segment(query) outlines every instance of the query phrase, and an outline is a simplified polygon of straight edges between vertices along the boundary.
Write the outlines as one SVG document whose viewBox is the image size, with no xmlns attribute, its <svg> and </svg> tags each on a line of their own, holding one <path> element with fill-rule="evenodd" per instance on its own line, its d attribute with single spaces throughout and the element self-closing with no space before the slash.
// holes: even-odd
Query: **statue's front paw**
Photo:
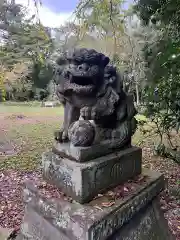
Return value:
<svg viewBox="0 0 180 240">
<path fill-rule="evenodd" d="M 96 107 L 91 107 L 93 108 L 89 107 L 83 107 L 80 111 L 80 113 L 81 117 L 85 120 L 94 120 L 98 119 L 98 117 L 99 115 Z"/>
<path fill-rule="evenodd" d="M 91 120 L 91 108 L 89 107 L 83 107 L 80 111 L 80 116 L 85 120 Z"/>
<path fill-rule="evenodd" d="M 91 111 L 91 118 L 92 120 L 96 120 L 99 119 L 100 115 L 96 107 L 93 107 Z"/>
<path fill-rule="evenodd" d="M 61 129 L 57 131 L 56 131 L 54 135 L 55 135 L 55 140 L 59 142 L 64 142 L 68 141 L 68 133 L 65 129 L 64 131 L 64 128 Z"/>
</svg>

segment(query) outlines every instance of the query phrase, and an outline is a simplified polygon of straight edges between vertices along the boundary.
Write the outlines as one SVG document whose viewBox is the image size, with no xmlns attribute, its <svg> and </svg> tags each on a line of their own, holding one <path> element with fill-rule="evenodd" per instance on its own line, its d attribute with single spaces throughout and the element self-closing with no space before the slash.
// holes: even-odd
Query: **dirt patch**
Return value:
<svg viewBox="0 0 180 240">
<path fill-rule="evenodd" d="M 25 115 L 19 114 L 11 114 L 13 115 L 4 116 L 4 119 L 17 120 L 21 119 L 25 119 L 27 117 Z"/>
<path fill-rule="evenodd" d="M 47 116 L 33 116 L 15 115 L 11 115 L 7 116 L 0 116 L 0 123 L 1 129 L 7 129 L 15 125 L 30 124 L 42 123 L 55 122 L 59 121 L 63 118 L 62 117 L 58 117 L 52 116 L 53 117 Z"/>
<path fill-rule="evenodd" d="M 0 156 L 12 156 L 16 155 L 19 151 L 18 147 L 13 143 L 11 142 L 4 141 L 0 141 Z"/>
<path fill-rule="evenodd" d="M 17 114 L 19 115 L 12 114 L 14 115 L 5 116 L 1 118 L 0 119 L 1 121 L 5 120 L 3 121 L 13 121 L 13 123 L 17 124 L 21 123 L 19 124 L 24 124 L 41 122 L 54 121 L 52 120 L 57 121 L 61 118 L 60 117 L 54 116 L 29 116 L 21 115 Z"/>
</svg>

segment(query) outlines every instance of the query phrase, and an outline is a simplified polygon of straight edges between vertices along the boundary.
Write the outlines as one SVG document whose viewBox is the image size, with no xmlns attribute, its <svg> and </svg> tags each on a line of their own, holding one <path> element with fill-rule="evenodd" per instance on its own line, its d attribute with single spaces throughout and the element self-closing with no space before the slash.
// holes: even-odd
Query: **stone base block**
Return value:
<svg viewBox="0 0 180 240">
<path fill-rule="evenodd" d="M 124 226 L 111 237 L 110 236 L 109 240 L 175 240 L 175 238 L 170 231 L 170 230 L 162 212 L 160 209 L 160 205 L 158 199 L 156 198 L 146 207 L 139 212 Z"/>
<path fill-rule="evenodd" d="M 21 234 L 19 234 L 16 238 L 15 240 L 28 240 L 30 239 L 26 237 Z"/>
<path fill-rule="evenodd" d="M 52 150 L 56 155 L 57 153 L 60 157 L 64 157 L 78 162 L 85 162 L 93 159 L 98 158 L 111 153 L 122 150 L 121 142 L 118 140 L 115 141 L 105 140 L 98 144 L 95 144 L 89 147 L 75 147 L 71 144 L 69 142 L 65 143 L 61 143 L 55 142 Z M 125 148 L 131 147 L 130 144 Z"/>
<path fill-rule="evenodd" d="M 103 203 L 106 201 L 103 196 L 86 204 L 82 205 L 76 202 L 71 203 L 62 199 L 56 200 L 48 200 L 43 196 L 38 194 L 38 190 L 28 183 L 24 191 L 24 199 L 26 206 L 24 219 L 21 228 L 21 235 L 27 237 L 24 239 L 49 240 L 105 240 L 109 239 L 116 240 L 142 240 L 146 239 L 151 240 L 163 239 L 157 236 L 148 235 L 151 230 L 155 226 L 150 222 L 154 221 L 152 211 L 147 215 L 145 219 L 133 228 L 133 226 L 129 225 L 131 219 L 138 214 L 141 214 L 152 202 L 163 189 L 164 187 L 164 180 L 162 175 L 151 171 L 143 171 L 142 175 L 146 175 L 146 181 L 140 183 L 136 183 L 135 187 L 132 193 L 123 198 L 114 198 L 114 204 L 108 207 L 103 207 Z M 146 226 L 144 235 L 134 235 L 138 233 L 144 225 Z M 163 240 L 170 240 L 171 238 L 164 237 Z M 130 235 L 125 234 L 127 232 L 127 228 Z M 157 221 L 162 219 L 158 220 L 158 216 L 156 214 Z M 165 236 L 163 232 L 161 236 Z M 140 236 L 139 239 L 135 236 Z M 163 231 L 167 231 L 164 228 Z"/>
<path fill-rule="evenodd" d="M 59 156 L 51 152 L 44 153 L 42 158 L 43 172 L 43 177 L 50 183 L 57 186 L 63 192 L 77 201 L 81 203 L 87 202 L 91 200 L 97 195 L 107 190 L 120 184 L 125 181 L 134 177 L 141 173 L 142 151 L 140 148 L 132 147 L 125 150 L 98 158 L 85 163 L 79 163 Z"/>
</svg>

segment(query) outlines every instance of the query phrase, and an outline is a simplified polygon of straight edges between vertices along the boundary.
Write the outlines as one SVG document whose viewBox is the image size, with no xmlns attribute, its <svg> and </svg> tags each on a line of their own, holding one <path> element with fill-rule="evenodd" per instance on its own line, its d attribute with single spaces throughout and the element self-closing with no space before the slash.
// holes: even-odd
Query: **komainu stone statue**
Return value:
<svg viewBox="0 0 180 240">
<path fill-rule="evenodd" d="M 123 90 L 123 86 L 122 81 L 117 72 L 115 66 L 108 65 L 110 60 L 107 56 L 92 49 L 80 48 L 82 49 L 75 49 L 67 53 L 63 71 L 56 72 L 55 77 L 57 84 L 57 94 L 61 102 L 64 106 L 64 119 L 63 126 L 55 135 L 56 140 L 60 142 L 65 142 L 70 141 L 75 146 L 87 147 L 105 140 L 117 141 L 122 147 L 131 143 L 131 138 L 136 129 L 136 121 L 134 117 L 136 113 L 132 97 L 127 95 Z M 62 60 L 59 57 L 57 64 L 61 65 Z"/>
<path fill-rule="evenodd" d="M 133 103 L 133 99 L 123 91 L 122 82 L 114 66 L 109 65 L 109 58 L 104 55 L 93 50 L 83 49 L 77 49 L 67 54 L 64 59 L 58 59 L 54 79 L 57 84 L 57 94 L 64 107 L 64 117 L 63 128 L 56 133 L 56 140 L 51 149 L 42 154 L 42 167 L 43 179 L 53 186 L 59 189 L 57 198 L 49 198 L 31 183 L 27 183 L 24 192 L 25 212 L 19 235 L 16 240 L 35 239 L 62 240 L 103 240 L 107 239 L 116 240 L 135 239 L 142 240 L 146 239 L 153 240 L 174 240 L 169 231 L 168 226 L 161 212 L 157 196 L 164 188 L 164 179 L 162 175 L 142 168 L 142 149 L 131 145 L 131 138 L 136 129 L 136 122 L 134 117 L 136 113 Z M 122 191 L 126 188 L 128 192 Z"/>
</svg>

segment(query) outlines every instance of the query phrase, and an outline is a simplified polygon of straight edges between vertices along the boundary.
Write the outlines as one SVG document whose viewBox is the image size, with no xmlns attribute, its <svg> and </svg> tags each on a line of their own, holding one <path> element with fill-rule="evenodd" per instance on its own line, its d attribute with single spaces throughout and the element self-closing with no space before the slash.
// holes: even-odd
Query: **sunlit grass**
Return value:
<svg viewBox="0 0 180 240">
<path fill-rule="evenodd" d="M 18 169 L 33 169 L 37 168 L 41 160 L 41 156 L 44 151 L 52 146 L 53 138 L 53 132 L 59 127 L 60 123 L 59 121 L 55 122 L 54 121 L 51 123 L 42 123 L 19 125 L 16 126 L 11 128 L 7 134 L 7 136 L 13 143 L 17 144 L 20 149 L 20 151 L 17 155 L 10 157 L 1 157 L 0 164 L 0 169 L 9 169 L 13 168 Z"/>
<path fill-rule="evenodd" d="M 25 106 L 7 106 L 2 104 L 1 106 L 0 104 L 0 114 L 10 115 L 15 114 L 21 114 L 27 116 L 58 116 L 63 114 L 63 107 L 48 107 L 32 106 L 33 107 Z"/>
<path fill-rule="evenodd" d="M 4 116 L 4 120 L 0 120 L 6 123 L 6 119 L 8 119 L 8 124 L 4 130 L 3 128 L 3 134 L 5 131 L 5 137 L 1 137 L 1 141 L 9 141 L 17 145 L 20 150 L 17 155 L 8 157 L 0 156 L 0 169 L 28 169 L 33 169 L 37 168 L 41 160 L 41 155 L 46 149 L 51 147 L 54 138 L 53 133 L 56 129 L 60 127 L 63 113 L 63 108 L 61 107 L 48 108 L 37 106 L 30 107 L 28 106 L 7 106 L 2 104 L 0 107 L 0 115 Z M 23 120 L 10 116 L 17 116 L 20 114 L 26 117 L 35 117 L 41 119 L 36 123 L 31 123 L 31 119 L 28 123 L 19 122 Z M 52 121 L 48 119 L 47 121 L 45 117 L 56 117 Z"/>
</svg>

